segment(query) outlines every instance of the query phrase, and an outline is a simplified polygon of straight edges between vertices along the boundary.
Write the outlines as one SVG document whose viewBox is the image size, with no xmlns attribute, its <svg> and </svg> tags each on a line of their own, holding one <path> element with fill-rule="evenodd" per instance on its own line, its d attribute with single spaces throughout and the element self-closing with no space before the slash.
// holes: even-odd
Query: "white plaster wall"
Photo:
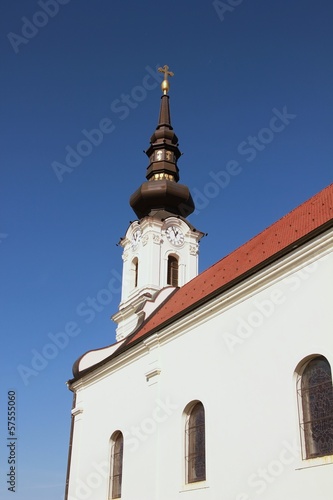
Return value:
<svg viewBox="0 0 333 500">
<path fill-rule="evenodd" d="M 177 498 L 208 500 L 252 500 L 258 498 L 269 500 L 331 500 L 333 463 L 324 464 L 325 460 L 310 467 L 301 459 L 294 371 L 300 361 L 310 354 L 323 354 L 333 364 L 332 326 L 333 322 L 332 293 L 333 256 L 320 258 L 316 263 L 281 278 L 252 297 L 244 297 L 238 302 L 223 309 L 213 315 L 209 314 L 172 339 L 153 345 L 135 361 L 127 364 L 95 383 L 82 388 L 78 393 L 78 406 L 83 408 L 78 429 L 80 440 L 75 437 L 70 482 L 70 499 L 91 498 L 95 500 L 107 500 L 108 477 L 94 476 L 97 464 L 104 464 L 106 471 L 110 453 L 109 440 L 114 430 L 122 430 L 125 439 L 122 500 L 169 500 Z M 184 408 L 192 400 L 201 400 L 206 410 L 206 448 L 207 480 L 191 489 L 184 483 Z M 87 496 L 79 496 L 76 485 L 86 484 Z M 147 381 L 145 374 L 159 372 Z"/>
</svg>

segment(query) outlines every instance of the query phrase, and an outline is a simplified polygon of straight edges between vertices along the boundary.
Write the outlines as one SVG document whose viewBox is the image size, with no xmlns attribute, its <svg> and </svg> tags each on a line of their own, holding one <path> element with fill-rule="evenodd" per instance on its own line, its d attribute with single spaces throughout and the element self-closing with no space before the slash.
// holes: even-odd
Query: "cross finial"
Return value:
<svg viewBox="0 0 333 500">
<path fill-rule="evenodd" d="M 169 71 L 169 67 L 167 65 L 163 65 L 165 66 L 163 67 L 158 68 L 158 71 L 162 73 L 164 73 L 164 79 L 162 83 L 161 84 L 161 88 L 164 94 L 168 94 L 166 93 L 168 92 L 170 87 L 168 79 L 168 76 L 172 77 L 174 74 L 173 72 Z"/>
</svg>

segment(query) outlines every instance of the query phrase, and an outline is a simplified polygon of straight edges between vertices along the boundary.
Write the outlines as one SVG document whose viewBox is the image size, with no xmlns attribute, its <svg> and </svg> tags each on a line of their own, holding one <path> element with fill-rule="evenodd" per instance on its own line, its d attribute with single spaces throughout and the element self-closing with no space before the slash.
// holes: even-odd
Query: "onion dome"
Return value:
<svg viewBox="0 0 333 500">
<path fill-rule="evenodd" d="M 178 183 L 179 179 L 179 170 L 177 164 L 178 159 L 182 155 L 179 149 L 178 139 L 171 125 L 170 111 L 169 106 L 169 97 L 167 93 L 169 89 L 168 75 L 173 77 L 173 73 L 168 71 L 168 65 L 158 69 L 164 73 L 164 79 L 161 85 L 163 93 L 161 97 L 161 103 L 158 124 L 150 140 L 150 145 L 145 152 L 150 161 L 146 175 L 147 182 L 144 182 L 132 195 L 130 199 L 130 204 L 139 219 L 149 215 L 152 216 L 158 216 L 162 214 L 165 218 L 166 213 L 186 217 L 194 211 L 195 207 L 188 187 Z"/>
</svg>

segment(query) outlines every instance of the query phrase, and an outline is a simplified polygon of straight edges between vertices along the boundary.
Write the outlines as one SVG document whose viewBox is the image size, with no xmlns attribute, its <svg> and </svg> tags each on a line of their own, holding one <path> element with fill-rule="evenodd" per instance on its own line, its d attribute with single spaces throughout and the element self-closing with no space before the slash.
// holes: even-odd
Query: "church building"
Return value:
<svg viewBox="0 0 333 500">
<path fill-rule="evenodd" d="M 178 160 L 181 155 L 177 137 L 171 124 L 168 89 L 170 72 L 164 65 L 159 120 L 146 152 L 149 162 L 144 183 L 131 195 L 130 204 L 136 215 L 120 242 L 123 252 L 122 300 L 113 319 L 117 325 L 115 344 L 85 353 L 75 363 L 68 387 L 74 393 L 65 500 L 256 500 L 331 500 L 333 471 L 333 393 L 331 368 L 333 361 L 333 216 L 333 185 L 329 186 L 202 273 L 198 275 L 198 245 L 204 234 L 187 220 L 195 208 L 188 187 L 179 182 Z"/>
</svg>

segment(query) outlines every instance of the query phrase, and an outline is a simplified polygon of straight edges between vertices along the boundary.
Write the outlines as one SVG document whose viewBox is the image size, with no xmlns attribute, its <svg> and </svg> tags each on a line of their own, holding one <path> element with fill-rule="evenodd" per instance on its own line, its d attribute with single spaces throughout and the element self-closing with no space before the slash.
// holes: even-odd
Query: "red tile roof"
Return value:
<svg viewBox="0 0 333 500">
<path fill-rule="evenodd" d="M 333 226 L 333 183 L 329 186 L 231 253 L 170 295 L 135 332 L 128 336 L 117 350 L 110 356 L 86 369 L 79 370 L 79 362 L 81 358 L 74 364 L 73 370 L 74 378 L 69 383 L 73 382 L 82 376 L 119 355 L 133 345 L 189 312 L 211 298 L 234 285 L 274 261 Z"/>
<path fill-rule="evenodd" d="M 333 183 L 326 188 L 279 220 L 275 223 L 180 288 L 165 301 L 161 306 L 137 331 L 130 335 L 121 350 L 162 327 L 178 317 L 182 316 L 192 309 L 218 292 L 231 286 L 251 272 L 251 274 L 271 261 L 276 259 L 301 244 L 306 239 L 313 237 L 318 230 L 322 231 L 333 218 Z"/>
</svg>

